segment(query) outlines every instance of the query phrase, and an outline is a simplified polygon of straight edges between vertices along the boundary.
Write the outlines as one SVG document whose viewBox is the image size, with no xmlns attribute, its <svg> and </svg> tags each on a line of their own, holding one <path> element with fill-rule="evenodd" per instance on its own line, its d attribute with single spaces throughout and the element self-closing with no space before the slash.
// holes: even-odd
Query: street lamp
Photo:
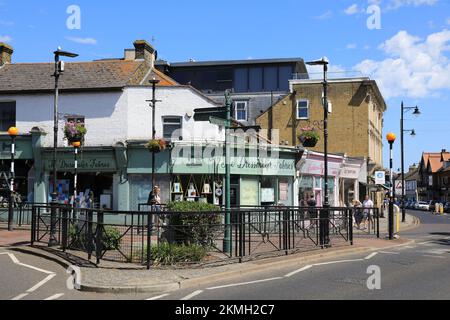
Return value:
<svg viewBox="0 0 450 320">
<path fill-rule="evenodd" d="M 416 117 L 420 116 L 421 113 L 418 106 L 412 107 L 405 107 L 402 100 L 401 107 L 401 121 L 400 125 L 401 137 L 401 169 L 402 191 L 401 203 L 402 213 L 402 222 L 406 222 L 405 201 L 405 186 L 404 163 L 404 133 L 409 132 L 412 137 L 416 136 L 415 130 L 404 130 L 404 115 L 406 111 L 415 110 L 411 113 Z"/>
<path fill-rule="evenodd" d="M 53 191 L 51 195 L 51 209 L 50 228 L 50 232 L 48 246 L 50 247 L 54 246 L 58 244 L 58 242 L 55 235 L 56 231 L 56 209 L 58 192 L 57 191 L 57 153 L 58 131 L 58 109 L 59 87 L 59 78 L 65 70 L 65 65 L 63 61 L 60 61 L 60 56 L 74 58 L 79 55 L 74 53 L 64 51 L 59 47 L 54 53 L 54 73 L 53 75 L 55 79 L 54 96 L 54 108 L 53 112 L 54 124 L 53 157 Z"/>
<path fill-rule="evenodd" d="M 156 85 L 161 81 L 153 77 L 153 79 L 149 80 L 149 81 L 152 86 L 152 98 L 151 100 L 147 100 L 147 102 L 150 102 L 150 105 L 152 109 L 152 139 L 154 140 L 156 137 L 155 116 L 156 103 L 161 101 L 160 100 L 156 100 Z M 155 154 L 156 153 L 152 152 L 152 178 L 151 176 L 152 182 L 152 190 L 151 188 L 152 191 L 155 185 L 155 168 L 154 164 L 155 158 Z"/>
<path fill-rule="evenodd" d="M 396 137 L 394 133 L 388 133 L 386 138 L 390 146 L 390 185 L 391 183 L 390 189 L 389 210 L 388 218 L 389 223 L 388 227 L 389 233 L 389 239 L 391 240 L 393 239 L 394 229 L 394 194 L 395 186 L 393 182 L 393 145 L 396 139 Z"/>
<path fill-rule="evenodd" d="M 156 103 L 161 101 L 156 99 L 156 85 L 161 81 L 155 78 L 154 78 L 148 81 L 152 86 L 152 99 L 145 101 L 149 102 L 152 109 L 152 140 L 155 140 L 156 136 L 155 118 L 156 116 Z M 151 215 L 149 214 L 147 221 L 147 247 L 150 251 L 151 245 L 151 236 L 150 229 L 152 228 Z M 152 167 L 151 180 L 152 180 L 151 187 L 150 193 L 154 191 L 155 181 L 155 152 L 151 152 L 152 156 Z M 150 254 L 148 250 L 147 254 L 148 257 L 147 262 L 147 269 L 150 269 L 151 263 Z M 151 211 L 153 211 L 154 206 L 151 206 Z"/>
<path fill-rule="evenodd" d="M 18 134 L 18 130 L 16 127 L 13 127 L 9 128 L 8 133 L 10 135 L 11 139 L 11 157 L 10 178 L 10 190 L 9 201 L 8 222 L 8 231 L 13 231 L 14 207 L 13 209 L 14 202 L 13 204 L 14 183 L 15 173 L 14 161 L 15 159 L 15 140 Z"/>
<path fill-rule="evenodd" d="M 74 148 L 74 204 L 76 208 L 77 193 L 77 189 L 78 173 L 78 153 L 79 149 L 81 146 L 81 141 L 76 141 L 72 143 L 72 145 Z"/>
<path fill-rule="evenodd" d="M 329 238 L 329 211 L 328 182 L 328 111 L 328 85 L 327 74 L 329 62 L 327 58 L 323 57 L 322 59 L 308 62 L 305 63 L 312 66 L 316 65 L 323 66 L 323 97 L 324 119 L 324 197 L 323 210 L 321 210 L 321 216 L 319 221 L 320 237 L 320 243 L 322 247 L 330 245 Z"/>
</svg>

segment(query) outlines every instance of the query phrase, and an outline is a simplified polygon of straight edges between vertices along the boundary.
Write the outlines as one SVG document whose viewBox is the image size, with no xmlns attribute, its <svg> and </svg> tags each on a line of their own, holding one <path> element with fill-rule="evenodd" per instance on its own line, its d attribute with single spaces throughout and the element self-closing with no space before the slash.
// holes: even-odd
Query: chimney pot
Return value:
<svg viewBox="0 0 450 320">
<path fill-rule="evenodd" d="M 138 60 L 145 60 L 149 65 L 152 69 L 154 67 L 154 63 L 156 59 L 157 53 L 155 49 L 145 40 L 137 40 L 132 44 L 134 44 L 135 50 L 135 59 Z"/>
<path fill-rule="evenodd" d="M 12 59 L 12 55 L 14 51 L 12 47 L 9 45 L 5 43 L 0 42 L 0 67 L 7 63 L 11 63 Z"/>
</svg>

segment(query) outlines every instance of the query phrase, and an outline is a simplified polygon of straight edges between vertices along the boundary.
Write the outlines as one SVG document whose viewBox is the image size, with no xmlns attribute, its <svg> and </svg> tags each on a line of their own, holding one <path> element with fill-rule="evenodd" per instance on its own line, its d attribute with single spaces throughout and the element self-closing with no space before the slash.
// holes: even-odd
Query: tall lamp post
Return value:
<svg viewBox="0 0 450 320">
<path fill-rule="evenodd" d="M 18 130 L 16 127 L 13 127 L 9 128 L 8 133 L 10 135 L 11 139 L 11 156 L 10 179 L 10 189 L 9 200 L 8 223 L 8 231 L 13 231 L 14 208 L 13 196 L 14 190 L 15 167 L 14 165 L 15 157 L 15 140 L 18 134 Z"/>
<path fill-rule="evenodd" d="M 405 107 L 403 102 L 402 100 L 401 107 L 401 118 L 400 122 L 401 138 L 401 169 L 402 191 L 401 203 L 402 213 L 402 222 L 406 222 L 405 201 L 405 186 L 404 163 L 404 133 L 408 131 L 413 138 L 416 134 L 414 129 L 412 130 L 404 130 L 404 116 L 405 112 L 412 110 L 414 110 L 412 114 L 418 117 L 421 113 L 418 106 L 414 107 Z"/>
<path fill-rule="evenodd" d="M 155 116 L 156 118 L 156 103 L 161 101 L 160 100 L 156 100 L 156 85 L 161 81 L 155 78 L 154 78 L 149 81 L 152 86 L 152 98 L 151 100 L 147 100 L 147 102 L 150 102 L 150 105 L 152 109 L 152 139 L 154 140 L 156 137 Z M 151 191 L 152 191 L 155 185 L 155 152 L 152 152 L 152 172 L 151 181 L 152 179 Z"/>
<path fill-rule="evenodd" d="M 389 208 L 388 219 L 388 223 L 389 239 L 392 240 L 394 235 L 394 202 L 395 186 L 393 182 L 393 145 L 396 139 L 396 137 L 394 133 L 388 133 L 386 138 L 390 146 L 390 185 L 391 183 L 390 189 Z"/>
<path fill-rule="evenodd" d="M 327 74 L 329 62 L 327 58 L 323 57 L 322 59 L 308 62 L 306 64 L 311 66 L 316 65 L 323 66 L 323 94 L 324 128 L 324 193 L 324 197 L 323 210 L 320 211 L 321 213 L 319 221 L 320 237 L 320 243 L 322 247 L 330 245 L 329 236 L 329 210 L 328 181 L 328 112 L 329 114 L 328 105 L 328 85 Z"/>
<path fill-rule="evenodd" d="M 76 204 L 77 196 L 77 191 L 78 173 L 78 155 L 79 149 L 81 146 L 81 141 L 76 141 L 72 143 L 72 145 L 74 148 L 74 204 Z"/>
<path fill-rule="evenodd" d="M 58 242 L 55 235 L 56 233 L 56 214 L 57 198 L 58 194 L 57 189 L 57 153 L 58 131 L 58 110 L 59 88 L 59 78 L 65 70 L 65 65 L 63 61 L 60 61 L 60 57 L 67 57 L 74 58 L 79 55 L 74 53 L 64 51 L 59 47 L 54 53 L 54 73 L 53 75 L 55 79 L 54 96 L 54 108 L 53 112 L 54 124 L 53 157 L 52 163 L 53 167 L 53 191 L 51 195 L 51 207 L 50 228 L 50 232 L 48 246 L 56 246 Z"/>
</svg>

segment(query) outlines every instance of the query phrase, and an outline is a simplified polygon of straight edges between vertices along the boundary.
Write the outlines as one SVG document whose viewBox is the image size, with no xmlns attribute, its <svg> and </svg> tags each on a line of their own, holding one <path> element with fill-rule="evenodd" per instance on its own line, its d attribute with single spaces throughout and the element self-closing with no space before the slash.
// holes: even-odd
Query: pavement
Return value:
<svg viewBox="0 0 450 320">
<path fill-rule="evenodd" d="M 362 254 L 376 250 L 386 250 L 394 246 L 407 246 L 413 242 L 408 239 L 400 239 L 392 241 L 357 235 L 359 231 L 355 233 L 355 242 L 353 246 L 335 247 L 323 250 L 318 250 L 285 256 L 245 262 L 240 264 L 236 263 L 213 267 L 183 269 L 167 268 L 153 268 L 148 271 L 142 266 L 131 264 L 104 262 L 97 266 L 84 260 L 74 261 L 73 257 L 60 252 L 58 254 L 43 247 L 39 248 L 26 246 L 29 239 L 29 230 L 19 230 L 9 233 L 5 230 L 0 230 L 0 248 L 10 248 L 16 254 L 30 255 L 59 265 L 64 271 L 72 265 L 77 265 L 80 269 L 78 279 L 81 291 L 113 294 L 166 293 L 198 286 L 220 279 L 224 281 L 233 279 L 237 277 L 249 277 L 253 274 L 283 268 L 289 268 L 314 262 L 318 262 L 354 254 Z M 404 231 L 418 226 L 418 218 L 408 214 L 407 221 L 401 229 Z M 387 230 L 386 219 L 380 219 L 380 228 L 382 236 Z M 63 277 L 68 277 L 63 271 Z"/>
</svg>

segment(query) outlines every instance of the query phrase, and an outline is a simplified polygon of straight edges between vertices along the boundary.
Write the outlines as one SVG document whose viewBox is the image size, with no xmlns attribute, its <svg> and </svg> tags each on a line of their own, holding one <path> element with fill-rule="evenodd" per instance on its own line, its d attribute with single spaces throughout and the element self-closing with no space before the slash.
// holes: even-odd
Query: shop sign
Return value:
<svg viewBox="0 0 450 320">
<path fill-rule="evenodd" d="M 82 159 L 78 160 L 78 170 L 93 171 L 116 171 L 116 163 L 114 159 L 110 159 L 104 158 L 101 159 L 97 158 L 93 158 L 91 159 Z M 60 171 L 70 171 L 74 169 L 74 160 L 66 159 L 57 159 L 57 169 Z M 46 170 L 50 170 L 53 168 L 51 160 L 46 160 Z"/>
<path fill-rule="evenodd" d="M 301 166 L 300 171 L 302 174 L 317 175 L 323 175 L 324 173 L 324 162 L 319 160 L 307 159 L 303 165 Z M 338 176 L 340 172 L 341 167 L 341 163 L 331 162 L 329 160 L 328 165 L 328 175 L 331 176 Z"/>
<path fill-rule="evenodd" d="M 230 162 L 231 174 L 256 175 L 270 175 L 295 176 L 295 160 L 293 159 L 256 158 L 252 157 L 232 157 Z M 174 159 L 173 167 L 173 173 L 184 173 L 188 172 L 193 173 L 211 173 L 215 172 L 219 174 L 224 174 L 225 170 L 225 162 L 223 157 L 215 163 L 214 159 L 197 159 L 193 160 L 183 157 Z M 217 169 L 214 168 L 214 164 L 217 164 Z"/>
<path fill-rule="evenodd" d="M 360 172 L 360 168 L 358 167 L 344 166 L 341 171 L 340 174 L 340 178 L 351 179 L 358 179 Z"/>
</svg>

